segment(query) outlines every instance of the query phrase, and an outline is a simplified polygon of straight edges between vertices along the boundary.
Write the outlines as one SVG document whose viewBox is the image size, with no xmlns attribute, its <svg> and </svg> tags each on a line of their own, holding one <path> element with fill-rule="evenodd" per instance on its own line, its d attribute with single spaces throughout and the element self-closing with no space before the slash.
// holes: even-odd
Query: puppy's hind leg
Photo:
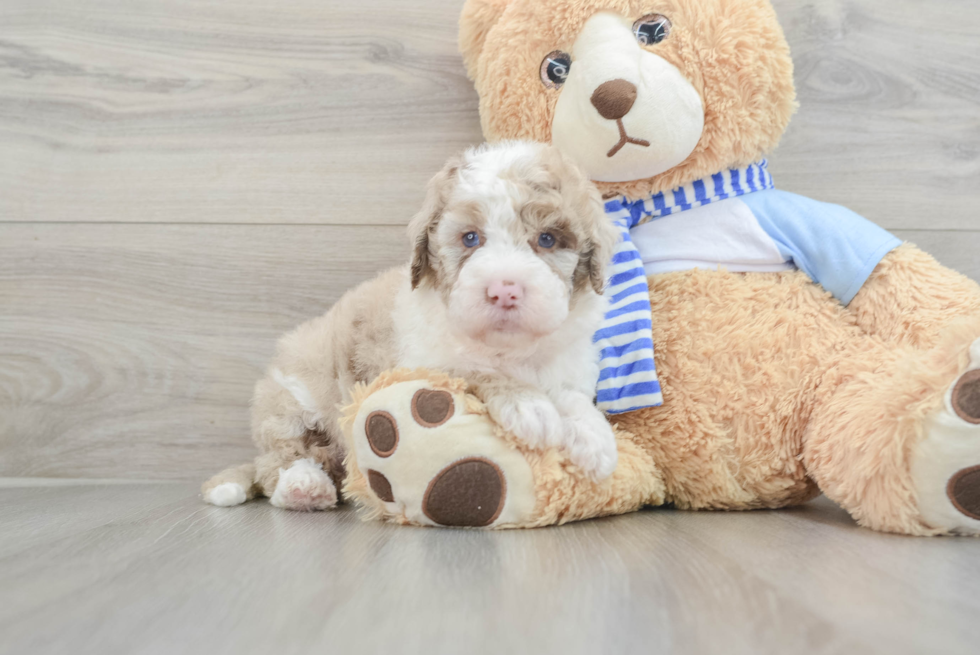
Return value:
<svg viewBox="0 0 980 655">
<path fill-rule="evenodd" d="M 227 469 L 217 474 L 202 485 L 202 496 L 206 503 L 222 507 L 226 507 L 238 505 L 254 498 L 258 490 L 255 481 L 255 464 L 249 463 Z"/>
<path fill-rule="evenodd" d="M 319 411 L 307 387 L 298 377 L 287 375 L 275 368 L 256 385 L 252 411 L 253 438 L 262 453 L 255 459 L 255 478 L 258 489 L 269 498 L 272 505 L 286 509 L 305 511 L 330 509 L 338 502 L 337 490 L 343 480 L 344 443 L 337 423 L 336 410 Z"/>
</svg>

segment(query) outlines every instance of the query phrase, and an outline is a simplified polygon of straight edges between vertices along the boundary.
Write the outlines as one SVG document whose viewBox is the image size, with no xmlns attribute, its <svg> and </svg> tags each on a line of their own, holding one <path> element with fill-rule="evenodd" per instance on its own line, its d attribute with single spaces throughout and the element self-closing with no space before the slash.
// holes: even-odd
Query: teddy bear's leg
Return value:
<svg viewBox="0 0 980 655">
<path fill-rule="evenodd" d="M 549 525 L 598 516 L 630 512 L 646 504 L 662 504 L 664 483 L 652 458 L 627 433 L 618 433 L 619 464 L 611 477 L 598 484 L 555 448 L 533 449 L 495 424 L 485 406 L 467 391 L 466 382 L 433 372 L 400 370 L 384 373 L 369 386 L 354 390 L 354 402 L 345 412 L 344 427 L 350 444 L 344 495 L 353 498 L 373 516 L 410 524 L 499 528 Z"/>
<path fill-rule="evenodd" d="M 955 533 L 980 534 L 980 372 L 980 342 L 970 348 L 970 336 L 979 333 L 980 321 L 956 323 L 943 332 L 930 350 L 897 345 L 872 337 L 856 342 L 827 373 L 804 438 L 803 460 L 808 472 L 826 495 L 849 511 L 859 523 L 873 529 L 915 535 L 930 535 Z"/>
<path fill-rule="evenodd" d="M 942 266 L 930 255 L 910 244 L 904 244 L 885 256 L 848 307 L 863 330 L 887 342 L 921 348 L 928 348 L 935 344 L 942 331 L 953 322 L 980 316 L 980 285 L 961 274 Z M 980 336 L 978 332 L 968 337 L 970 341 Z"/>
</svg>

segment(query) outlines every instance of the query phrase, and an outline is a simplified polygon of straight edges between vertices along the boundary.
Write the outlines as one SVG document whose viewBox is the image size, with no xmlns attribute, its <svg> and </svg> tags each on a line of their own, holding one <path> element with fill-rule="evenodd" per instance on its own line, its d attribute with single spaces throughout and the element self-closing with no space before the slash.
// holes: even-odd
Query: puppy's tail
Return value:
<svg viewBox="0 0 980 655">
<path fill-rule="evenodd" d="M 238 505 L 252 499 L 257 495 L 258 487 L 255 479 L 256 469 L 254 463 L 248 463 L 226 469 L 212 477 L 202 485 L 201 490 L 204 501 L 213 505 L 225 507 Z"/>
</svg>

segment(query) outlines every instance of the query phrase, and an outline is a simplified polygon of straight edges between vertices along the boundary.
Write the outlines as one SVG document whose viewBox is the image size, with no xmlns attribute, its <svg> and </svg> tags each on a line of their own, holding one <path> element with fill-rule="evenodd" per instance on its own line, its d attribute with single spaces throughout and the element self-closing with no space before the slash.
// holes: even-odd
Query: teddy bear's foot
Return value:
<svg viewBox="0 0 980 655">
<path fill-rule="evenodd" d="M 522 453 L 495 433 L 495 427 L 485 411 L 480 411 L 462 389 L 439 385 L 423 378 L 393 384 L 371 393 L 360 405 L 350 427 L 351 455 L 345 492 L 386 518 L 412 524 L 481 527 L 501 527 L 525 522 L 534 510 L 536 501 L 532 469 Z"/>
<path fill-rule="evenodd" d="M 942 408 L 926 421 L 927 436 L 918 444 L 912 460 L 912 473 L 917 489 L 922 518 L 930 525 L 948 532 L 964 534 L 980 534 L 980 338 L 971 345 L 969 366 L 947 391 Z"/>
<path fill-rule="evenodd" d="M 270 504 L 283 509 L 303 511 L 325 510 L 337 505 L 337 490 L 329 476 L 315 460 L 308 458 L 294 461 L 288 468 L 279 470 L 279 478 L 274 491 L 270 498 Z"/>
</svg>

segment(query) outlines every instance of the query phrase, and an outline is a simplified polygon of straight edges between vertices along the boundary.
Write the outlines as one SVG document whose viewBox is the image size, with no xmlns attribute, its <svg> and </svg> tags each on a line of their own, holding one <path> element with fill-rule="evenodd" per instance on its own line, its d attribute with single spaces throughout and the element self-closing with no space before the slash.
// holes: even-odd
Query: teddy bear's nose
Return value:
<svg viewBox="0 0 980 655">
<path fill-rule="evenodd" d="M 610 120 L 617 120 L 622 118 L 630 111 L 637 97 L 637 89 L 635 85 L 625 79 L 615 79 L 603 83 L 596 88 L 591 97 L 591 102 L 603 118 Z"/>
</svg>

